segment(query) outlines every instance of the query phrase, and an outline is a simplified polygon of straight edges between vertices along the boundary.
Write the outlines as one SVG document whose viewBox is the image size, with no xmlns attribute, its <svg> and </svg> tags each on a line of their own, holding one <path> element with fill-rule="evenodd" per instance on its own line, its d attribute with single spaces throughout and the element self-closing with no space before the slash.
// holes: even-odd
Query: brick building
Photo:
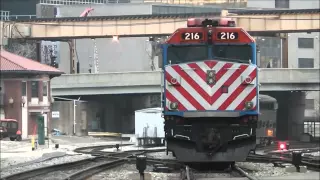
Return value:
<svg viewBox="0 0 320 180">
<path fill-rule="evenodd" d="M 52 100 L 51 95 L 50 80 L 54 77 L 59 76 L 64 73 L 50 66 L 46 65 L 40 63 L 11 53 L 3 50 L 2 49 L 0 55 L 1 59 L 0 70 L 1 75 L 0 92 L 1 98 L 0 110 L 1 118 L 9 118 L 16 119 L 19 123 L 19 128 L 22 132 L 22 138 L 26 138 L 36 132 L 36 119 L 38 115 L 44 115 L 45 127 L 49 124 L 51 115 L 51 104 Z"/>
</svg>

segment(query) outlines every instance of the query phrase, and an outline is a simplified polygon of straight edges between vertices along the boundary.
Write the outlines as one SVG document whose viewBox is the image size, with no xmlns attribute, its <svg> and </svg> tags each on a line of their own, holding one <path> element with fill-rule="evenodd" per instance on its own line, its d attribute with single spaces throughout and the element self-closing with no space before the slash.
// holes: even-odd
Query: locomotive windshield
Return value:
<svg viewBox="0 0 320 180">
<path fill-rule="evenodd" d="M 234 61 L 242 63 L 249 63 L 249 60 L 253 61 L 252 60 L 252 49 L 250 45 L 214 45 L 212 49 L 214 58 L 224 61 Z"/>
<path fill-rule="evenodd" d="M 167 52 L 167 57 L 168 63 L 175 64 L 191 62 L 196 61 L 200 61 L 207 60 L 208 58 L 208 47 L 203 45 L 201 46 L 172 46 L 168 47 Z"/>
</svg>

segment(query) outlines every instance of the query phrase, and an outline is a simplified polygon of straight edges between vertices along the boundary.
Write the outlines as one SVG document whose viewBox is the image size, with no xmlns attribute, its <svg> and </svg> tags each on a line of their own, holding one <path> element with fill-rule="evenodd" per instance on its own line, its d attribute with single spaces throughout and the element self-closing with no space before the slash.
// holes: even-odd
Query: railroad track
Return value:
<svg viewBox="0 0 320 180">
<path fill-rule="evenodd" d="M 310 149 L 314 148 L 315 149 L 319 149 L 319 143 L 308 143 L 298 142 L 294 142 L 289 145 L 290 150 L 291 149 Z M 257 147 L 256 151 L 257 150 L 263 150 L 264 152 L 275 151 L 273 150 L 278 150 L 278 145 L 276 144 L 272 144 L 272 145 L 260 147 Z"/>
<path fill-rule="evenodd" d="M 113 167 L 121 165 L 129 161 L 134 160 L 134 157 L 139 154 L 143 154 L 147 152 L 156 152 L 163 151 L 163 149 L 147 150 L 135 150 L 120 152 L 106 152 L 100 151 L 106 148 L 112 148 L 116 145 L 104 145 L 102 146 L 94 146 L 78 148 L 74 152 L 94 155 L 95 157 L 72 162 L 65 163 L 52 165 L 34 169 L 21 172 L 7 176 L 1 178 L 0 180 L 40 180 L 53 178 L 56 179 L 72 179 L 79 180 L 84 179 L 93 175 L 94 174 Z M 124 146 L 131 145 L 129 144 L 123 145 Z"/>
<path fill-rule="evenodd" d="M 91 154 L 95 156 L 95 157 L 88 159 L 61 164 L 58 164 L 22 172 L 1 178 L 1 180 L 40 180 L 47 179 L 51 177 L 58 178 L 64 180 L 80 180 L 85 179 L 100 172 L 122 165 L 126 163 L 131 163 L 135 162 L 135 158 L 137 155 L 155 152 L 160 152 L 165 150 L 163 149 L 158 149 L 148 150 L 144 149 L 140 150 L 135 150 L 120 152 L 106 152 L 100 151 L 106 148 L 114 148 L 116 145 L 106 145 L 102 146 L 83 147 L 77 149 L 74 151 L 80 153 Z M 274 162 L 291 163 L 291 159 L 287 157 L 269 156 L 256 154 L 256 155 L 248 155 L 248 161 L 255 162 L 276 163 Z M 178 169 L 184 166 L 176 161 L 175 159 L 163 159 L 151 158 L 147 158 L 147 162 L 149 165 L 162 164 L 169 166 L 175 169 Z M 254 177 L 250 177 L 244 170 L 237 166 L 233 166 L 229 174 L 236 174 L 235 177 L 246 177 L 251 180 L 255 179 Z M 304 158 L 301 165 L 304 165 L 308 167 L 313 170 L 315 169 L 320 171 L 320 164 L 307 161 L 308 160 Z M 190 171 L 185 168 L 184 175 L 186 180 L 186 178 L 191 180 L 193 176 L 193 171 Z M 131 144 L 126 144 L 122 146 L 127 146 Z M 183 174 L 182 172 L 181 178 Z"/>
<path fill-rule="evenodd" d="M 251 155 L 251 154 L 247 157 L 247 161 L 253 162 L 268 163 L 287 163 L 291 164 L 292 163 L 292 159 L 291 155 L 287 154 L 287 156 L 277 155 L 257 155 L 259 154 Z M 318 159 L 316 160 L 313 159 L 309 157 L 302 157 L 301 166 L 305 166 L 309 169 L 315 171 L 320 171 L 320 163 Z"/>
<path fill-rule="evenodd" d="M 231 167 L 223 171 L 211 171 L 208 173 L 207 173 L 204 171 L 199 171 L 192 169 L 188 166 L 185 166 L 180 173 L 180 179 L 178 180 L 195 180 L 199 178 L 207 178 L 211 176 L 211 178 L 228 178 L 228 179 L 244 177 L 248 179 L 249 180 L 256 180 L 256 178 L 252 176 L 249 175 L 245 170 L 240 167 L 236 165 L 232 165 Z"/>
</svg>

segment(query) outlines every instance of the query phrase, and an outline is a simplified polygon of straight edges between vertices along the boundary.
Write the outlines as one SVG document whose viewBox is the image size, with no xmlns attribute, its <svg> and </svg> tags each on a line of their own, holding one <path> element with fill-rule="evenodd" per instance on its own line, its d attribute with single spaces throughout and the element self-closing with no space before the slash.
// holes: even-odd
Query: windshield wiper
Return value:
<svg viewBox="0 0 320 180">
<path fill-rule="evenodd" d="M 230 61 L 241 63 L 246 63 L 245 60 L 237 59 L 230 58 L 220 57 L 214 57 L 214 59 L 218 59 Z M 250 63 L 249 59 L 248 62 L 249 63 Z"/>
</svg>

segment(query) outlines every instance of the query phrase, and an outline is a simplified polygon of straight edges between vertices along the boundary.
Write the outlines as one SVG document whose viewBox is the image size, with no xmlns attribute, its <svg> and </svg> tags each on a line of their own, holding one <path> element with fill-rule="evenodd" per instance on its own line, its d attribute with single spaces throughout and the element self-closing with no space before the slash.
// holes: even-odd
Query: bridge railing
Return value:
<svg viewBox="0 0 320 180">
<path fill-rule="evenodd" d="M 235 0 L 231 2 L 229 1 L 231 0 L 40 0 L 39 4 L 50 5 L 65 5 L 86 4 L 107 4 L 112 3 L 110 4 L 117 3 L 154 3 L 169 4 L 190 5 L 211 5 L 239 7 L 246 7 L 247 1 L 248 0 Z"/>
<path fill-rule="evenodd" d="M 0 10 L 0 17 L 1 21 L 7 21 L 11 19 L 9 19 L 10 15 L 10 11 L 6 11 Z"/>
</svg>

